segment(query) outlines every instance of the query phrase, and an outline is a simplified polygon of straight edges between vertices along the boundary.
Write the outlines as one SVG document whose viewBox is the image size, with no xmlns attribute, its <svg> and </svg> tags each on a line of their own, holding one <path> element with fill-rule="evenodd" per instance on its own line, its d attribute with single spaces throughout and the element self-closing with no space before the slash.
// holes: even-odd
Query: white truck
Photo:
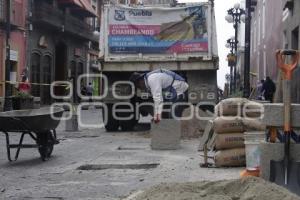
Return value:
<svg viewBox="0 0 300 200">
<path fill-rule="evenodd" d="M 136 111 L 138 104 L 147 101 L 151 101 L 151 98 L 143 93 L 133 91 L 135 95 L 127 99 L 117 97 L 131 92 L 130 87 L 124 83 L 116 81 L 127 81 L 133 72 L 146 72 L 161 68 L 174 71 L 184 77 L 187 81 L 189 85 L 189 102 L 196 105 L 200 102 L 208 102 L 217 103 L 218 99 L 217 77 L 218 63 L 217 41 L 215 19 L 213 3 L 211 2 L 192 4 L 179 4 L 175 6 L 165 5 L 144 5 L 130 6 L 115 4 L 110 4 L 104 5 L 101 20 L 100 48 L 101 68 L 101 73 L 106 76 L 108 80 L 108 84 L 103 84 L 103 91 L 108 90 L 108 94 L 102 101 L 107 105 L 108 111 L 105 116 L 106 131 L 117 131 L 121 126 L 121 130 L 131 130 L 137 122 L 140 114 L 146 115 L 152 111 L 146 106 L 142 106 Z M 128 102 L 134 107 L 134 111 L 122 112 L 116 114 L 127 117 L 134 113 L 136 113 L 133 118 L 126 120 L 118 120 L 114 117 L 113 112 L 114 105 L 121 102 Z M 125 104 L 118 107 L 129 108 L 130 106 Z M 213 109 L 213 105 L 203 107 Z"/>
</svg>

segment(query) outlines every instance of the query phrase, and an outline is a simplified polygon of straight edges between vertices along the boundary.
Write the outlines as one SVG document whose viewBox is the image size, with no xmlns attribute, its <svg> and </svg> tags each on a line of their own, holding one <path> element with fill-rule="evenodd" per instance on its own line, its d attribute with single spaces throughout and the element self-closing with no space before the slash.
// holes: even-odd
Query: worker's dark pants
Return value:
<svg viewBox="0 0 300 200">
<path fill-rule="evenodd" d="M 264 96 L 266 101 L 270 101 L 272 104 L 273 100 L 273 95 L 274 97 L 273 93 L 265 93 Z"/>
<path fill-rule="evenodd" d="M 92 99 L 92 93 L 87 93 L 87 96 L 89 96 L 89 102 L 93 102 Z"/>
</svg>

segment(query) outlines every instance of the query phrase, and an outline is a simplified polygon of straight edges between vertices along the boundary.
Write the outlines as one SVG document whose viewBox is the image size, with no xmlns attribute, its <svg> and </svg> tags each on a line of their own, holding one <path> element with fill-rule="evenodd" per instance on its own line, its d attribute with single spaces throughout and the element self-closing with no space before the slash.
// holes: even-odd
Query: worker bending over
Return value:
<svg viewBox="0 0 300 200">
<path fill-rule="evenodd" d="M 135 72 L 131 75 L 130 80 L 134 83 L 136 87 L 142 90 L 147 90 L 151 92 L 154 102 L 154 122 L 159 123 L 161 119 L 161 115 L 163 110 L 163 102 L 169 102 L 173 103 L 182 102 L 186 102 L 187 98 L 185 94 L 188 89 L 188 85 L 184 78 L 172 71 L 164 69 L 159 69 L 146 73 L 141 73 Z M 184 107 L 179 105 L 172 109 L 175 109 L 175 113 L 176 117 L 181 117 Z"/>
</svg>

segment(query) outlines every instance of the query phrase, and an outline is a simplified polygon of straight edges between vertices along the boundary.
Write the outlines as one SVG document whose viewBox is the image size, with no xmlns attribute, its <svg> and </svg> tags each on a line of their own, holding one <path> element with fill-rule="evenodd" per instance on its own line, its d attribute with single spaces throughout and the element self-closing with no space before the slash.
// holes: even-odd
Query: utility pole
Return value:
<svg viewBox="0 0 300 200">
<path fill-rule="evenodd" d="M 251 0 L 246 0 L 246 11 L 245 30 L 245 49 L 244 68 L 244 91 L 243 95 L 246 99 L 247 98 L 250 96 L 250 53 L 251 35 Z"/>
<path fill-rule="evenodd" d="M 4 107 L 4 111 L 8 111 L 12 109 L 12 104 L 11 100 L 12 90 L 10 82 L 10 73 L 11 69 L 10 62 L 10 37 L 11 29 L 10 16 L 11 4 L 10 0 L 6 0 L 6 51 L 5 70 L 5 92 Z"/>
</svg>

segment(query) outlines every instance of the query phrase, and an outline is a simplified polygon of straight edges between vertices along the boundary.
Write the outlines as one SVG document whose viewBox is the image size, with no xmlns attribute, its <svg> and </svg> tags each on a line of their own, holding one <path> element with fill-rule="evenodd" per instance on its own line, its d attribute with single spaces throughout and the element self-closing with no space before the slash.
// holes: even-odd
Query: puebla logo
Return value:
<svg viewBox="0 0 300 200">
<path fill-rule="evenodd" d="M 123 10 L 115 10 L 115 12 L 114 19 L 118 21 L 124 21 L 125 19 L 125 11 Z"/>
<path fill-rule="evenodd" d="M 139 17 L 143 17 L 152 16 L 152 11 L 147 10 L 143 10 L 133 9 L 134 10 L 130 10 L 129 13 L 130 16 Z"/>
</svg>

